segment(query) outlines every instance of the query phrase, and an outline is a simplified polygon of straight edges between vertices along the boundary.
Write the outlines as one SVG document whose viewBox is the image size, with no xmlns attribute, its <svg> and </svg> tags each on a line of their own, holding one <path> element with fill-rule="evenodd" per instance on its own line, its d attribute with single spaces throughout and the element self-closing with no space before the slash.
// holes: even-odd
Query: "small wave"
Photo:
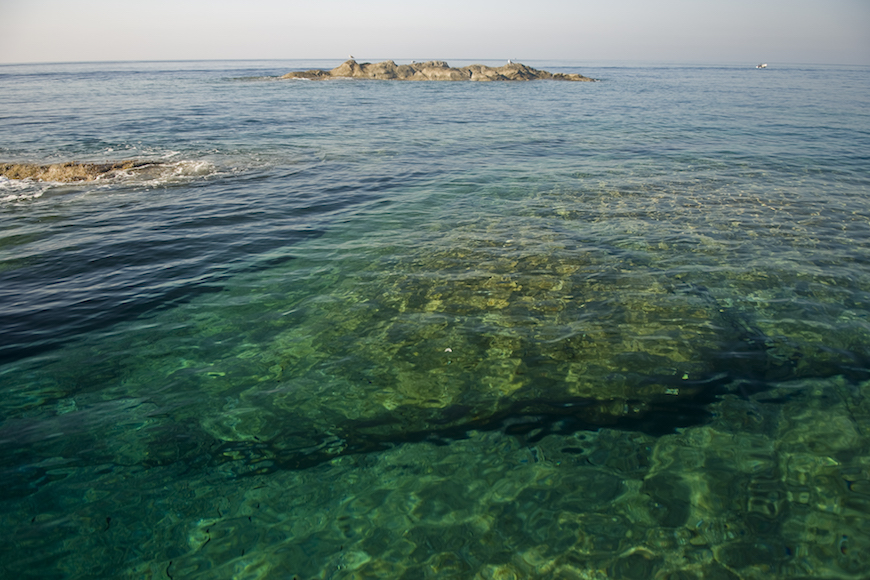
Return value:
<svg viewBox="0 0 870 580">
<path fill-rule="evenodd" d="M 53 184 L 44 182 L 35 182 L 31 180 L 22 180 L 10 179 L 4 176 L 0 176 L 0 203 L 6 203 L 20 201 L 25 201 L 38 198 L 42 196 L 44 192 L 53 186 Z"/>
<path fill-rule="evenodd" d="M 280 76 L 271 76 L 266 75 L 262 76 L 255 76 L 233 77 L 226 80 L 232 81 L 241 82 L 260 82 L 275 81 L 280 80 Z"/>
<path fill-rule="evenodd" d="M 146 167 L 121 171 L 110 177 L 100 179 L 104 181 L 139 183 L 151 186 L 182 182 L 197 178 L 207 177 L 217 173 L 217 168 L 213 163 L 203 160 L 182 160 L 169 163 L 164 162 L 151 164 Z"/>
</svg>

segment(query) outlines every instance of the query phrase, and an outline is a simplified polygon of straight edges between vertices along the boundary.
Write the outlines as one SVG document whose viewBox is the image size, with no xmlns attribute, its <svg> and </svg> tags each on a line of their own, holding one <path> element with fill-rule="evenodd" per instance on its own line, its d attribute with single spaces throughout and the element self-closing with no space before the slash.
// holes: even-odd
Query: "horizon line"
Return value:
<svg viewBox="0 0 870 580">
<path fill-rule="evenodd" d="M 358 62 L 382 62 L 386 60 L 427 62 L 435 60 L 440 61 L 455 60 L 464 61 L 475 60 L 484 61 L 543 62 L 551 62 L 568 61 L 581 64 L 604 63 L 625 63 L 712 66 L 737 66 L 742 64 L 753 65 L 763 62 L 789 66 L 798 65 L 870 67 L 870 64 L 821 62 L 760 61 L 687 61 L 640 59 L 606 59 L 534 58 L 527 59 L 513 58 L 452 57 L 446 58 L 416 57 L 394 57 L 390 58 L 367 59 L 353 58 Z M 170 59 L 120 59 L 104 60 L 36 61 L 0 62 L 0 66 L 49 65 L 94 64 L 175 63 L 214 62 L 246 62 L 313 61 L 332 61 L 345 62 L 352 59 L 345 57 L 318 57 L 314 58 L 296 57 L 270 57 L 268 58 L 192 58 Z"/>
</svg>

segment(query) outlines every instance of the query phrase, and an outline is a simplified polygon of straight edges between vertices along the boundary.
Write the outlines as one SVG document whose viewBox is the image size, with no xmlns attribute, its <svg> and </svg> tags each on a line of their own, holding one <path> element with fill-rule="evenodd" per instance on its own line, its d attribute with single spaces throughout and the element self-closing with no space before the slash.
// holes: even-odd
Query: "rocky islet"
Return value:
<svg viewBox="0 0 870 580">
<path fill-rule="evenodd" d="M 321 80 L 337 78 L 349 78 L 379 80 L 450 81 L 510 81 L 553 80 L 594 82 L 594 79 L 578 74 L 553 73 L 536 69 L 520 63 L 509 62 L 501 67 L 493 67 L 477 64 L 459 68 L 450 67 L 445 61 L 435 61 L 398 65 L 392 60 L 375 63 L 358 63 L 352 59 L 329 71 L 316 69 L 290 72 L 284 75 L 281 79 L 298 79 Z"/>
</svg>

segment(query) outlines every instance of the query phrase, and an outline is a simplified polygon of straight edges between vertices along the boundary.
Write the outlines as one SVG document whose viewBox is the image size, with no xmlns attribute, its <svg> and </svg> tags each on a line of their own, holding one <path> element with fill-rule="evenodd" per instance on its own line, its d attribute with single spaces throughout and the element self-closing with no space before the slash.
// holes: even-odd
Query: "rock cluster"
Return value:
<svg viewBox="0 0 870 580">
<path fill-rule="evenodd" d="M 153 166 L 153 162 L 134 160 L 126 160 L 112 163 L 88 163 L 68 162 L 48 165 L 30 164 L 0 164 L 0 175 L 12 179 L 31 179 L 39 181 L 66 182 L 91 181 L 101 177 L 110 176 L 118 172 L 138 169 Z"/>
<path fill-rule="evenodd" d="M 297 71 L 288 73 L 281 78 L 286 79 L 298 78 L 316 80 L 335 78 L 352 78 L 382 80 L 456 81 L 516 81 L 539 80 L 593 81 L 594 79 L 577 74 L 552 73 L 535 69 L 519 63 L 509 63 L 500 67 L 493 67 L 477 64 L 459 68 L 453 68 L 443 61 L 433 61 L 400 65 L 391 60 L 378 63 L 358 63 L 354 60 L 349 60 L 329 71 L 315 69 L 306 71 Z"/>
</svg>

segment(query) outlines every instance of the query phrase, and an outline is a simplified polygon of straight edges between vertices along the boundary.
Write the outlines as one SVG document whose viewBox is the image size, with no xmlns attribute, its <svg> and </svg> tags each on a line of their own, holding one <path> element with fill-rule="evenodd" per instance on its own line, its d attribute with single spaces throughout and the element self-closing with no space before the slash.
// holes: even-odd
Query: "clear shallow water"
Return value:
<svg viewBox="0 0 870 580">
<path fill-rule="evenodd" d="M 139 158 L 164 161 L 161 171 L 82 185 L 0 182 L 0 385 L 3 572 L 11 577 L 332 578 L 368 577 L 517 578 L 860 578 L 870 565 L 868 419 L 870 415 L 870 257 L 868 69 L 851 67 L 580 66 L 555 62 L 529 65 L 603 79 L 601 83 L 416 83 L 276 81 L 287 69 L 332 68 L 337 62 L 239 62 L 0 66 L 0 161 L 98 161 Z"/>
</svg>

